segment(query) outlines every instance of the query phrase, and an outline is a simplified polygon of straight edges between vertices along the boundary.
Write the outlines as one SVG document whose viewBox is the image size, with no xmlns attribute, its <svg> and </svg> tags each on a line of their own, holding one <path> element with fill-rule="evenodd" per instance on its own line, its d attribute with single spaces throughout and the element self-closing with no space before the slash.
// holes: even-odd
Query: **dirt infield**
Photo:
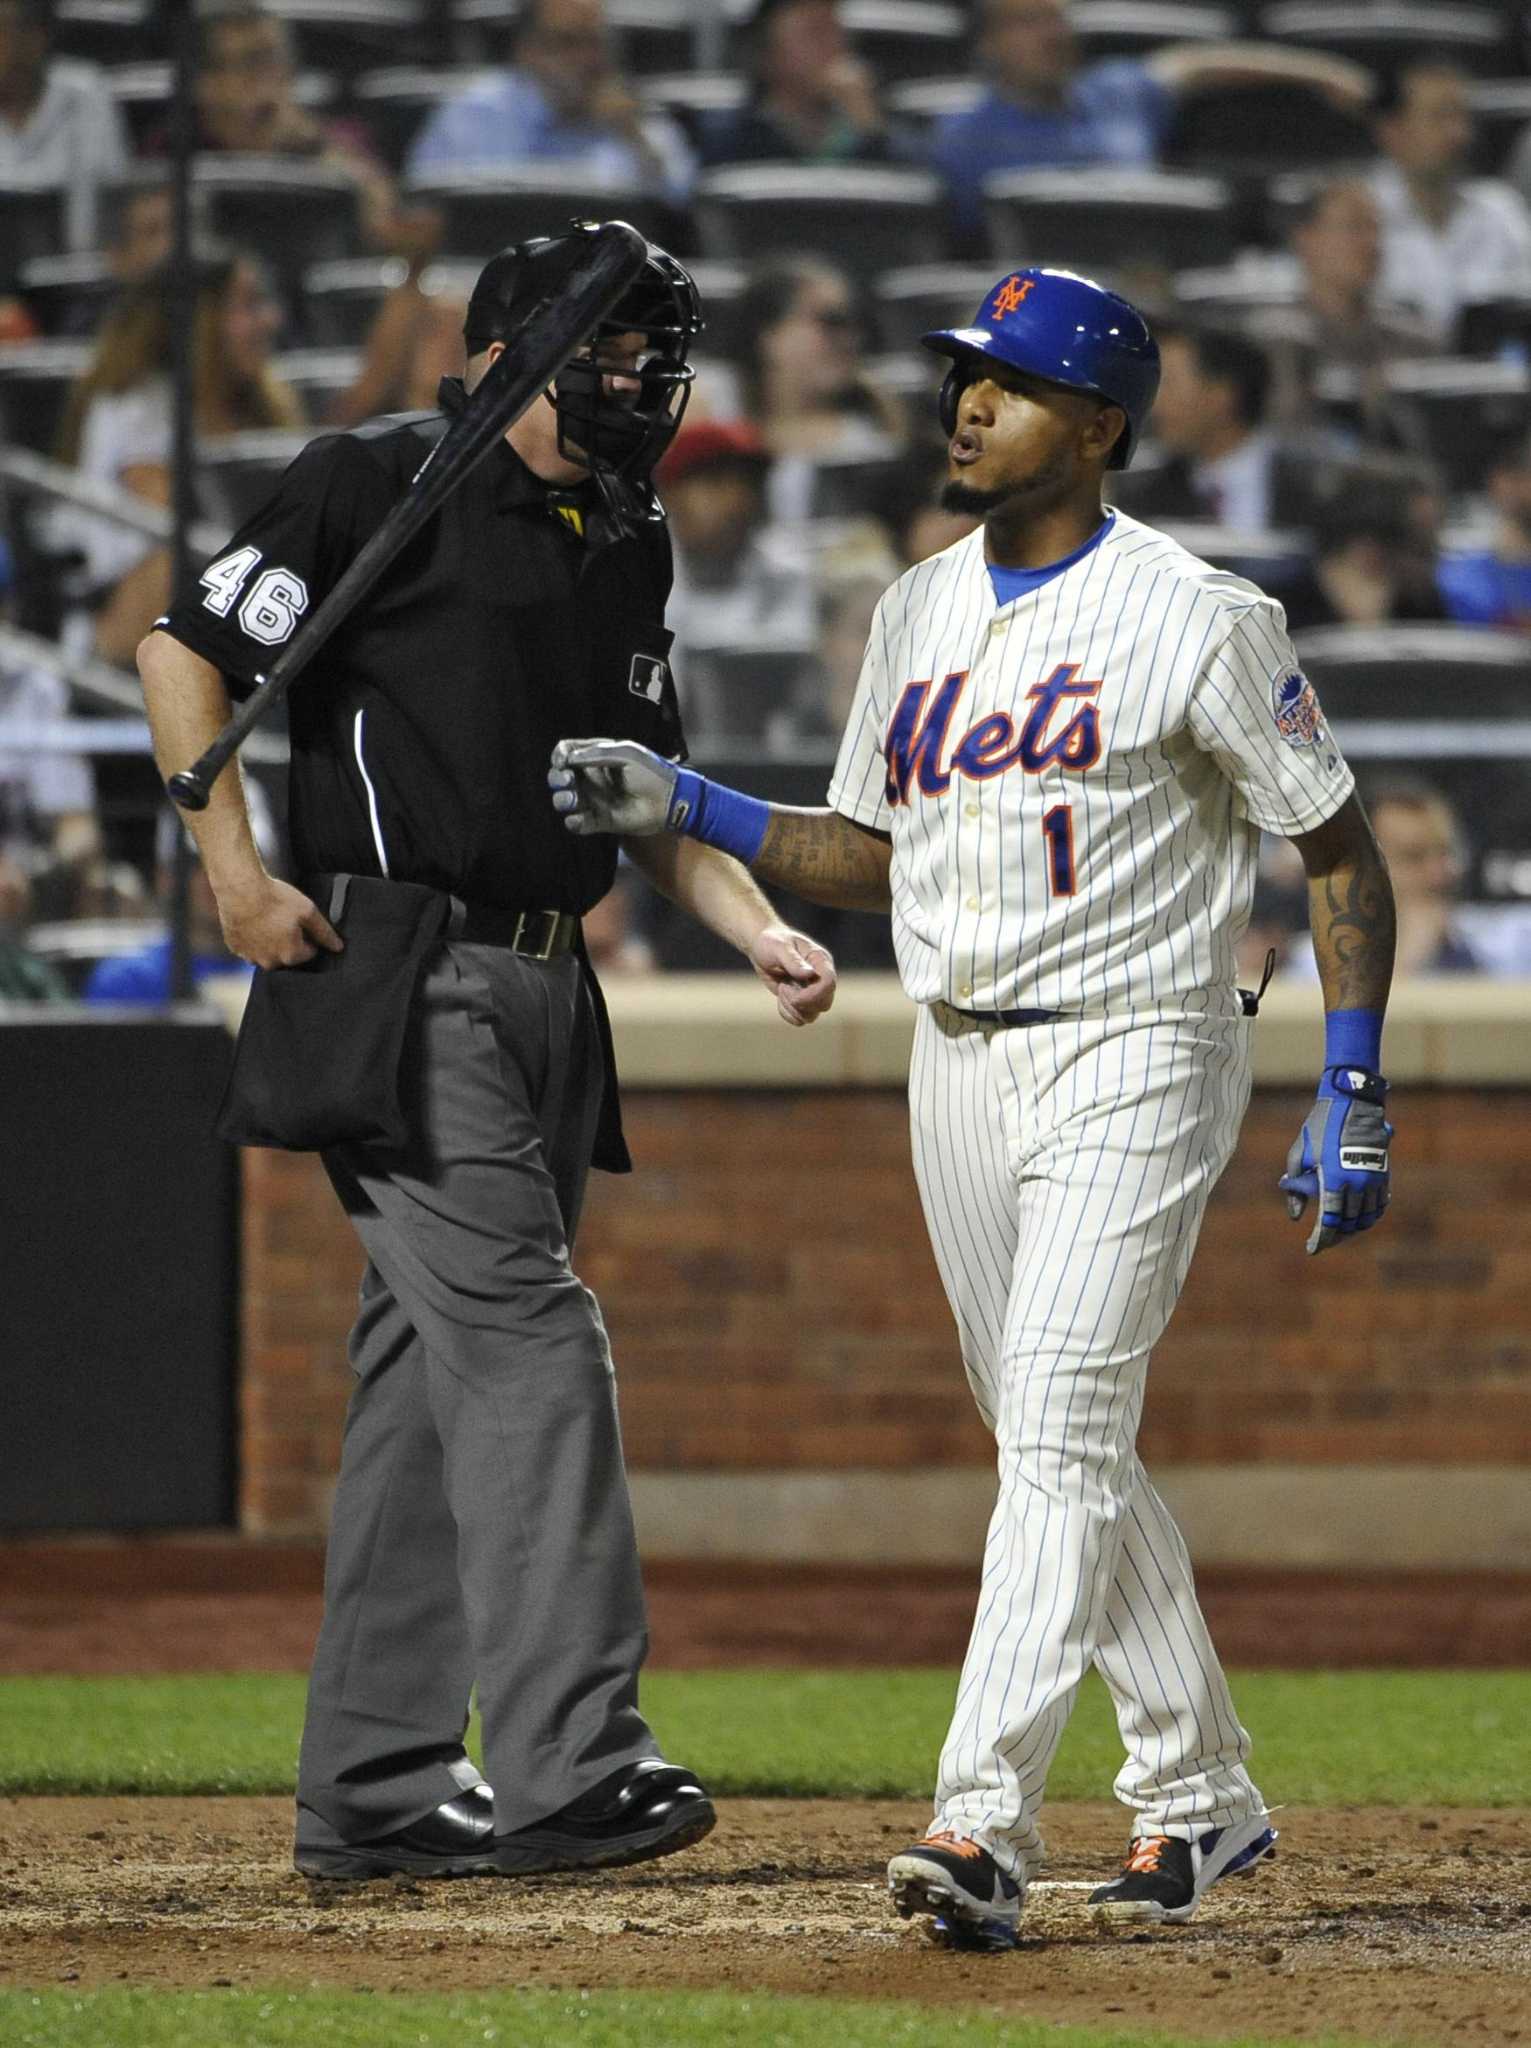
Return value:
<svg viewBox="0 0 1531 2048">
<path fill-rule="evenodd" d="M 708 1843 L 670 1862 L 588 1879 L 311 1885 L 290 1871 L 288 1803 L 272 1799 L 16 1799 L 0 1802 L 0 1984 L 317 1985 L 387 1989 L 690 1987 L 909 1998 L 929 2004 L 968 2003 L 1054 2020 L 1137 2022 L 1190 2041 L 1255 2031 L 1309 2038 L 1339 2032 L 1388 2043 L 1510 2043 L 1531 2041 L 1531 1822 L 1519 1814 L 1456 1811 L 1438 1821 L 1385 1811 L 1284 1812 L 1282 1858 L 1250 1880 L 1216 1889 L 1190 1927 L 1112 1938 L 1097 1930 L 1083 1906 L 1083 1888 L 1113 1867 L 1124 1833 L 1119 1807 L 1057 1806 L 1048 1817 L 1052 1862 L 1028 1900 L 1021 1950 L 998 1958 L 948 1955 L 890 1916 L 880 1877 L 886 1855 L 923 1824 L 925 1809 L 896 1803 L 730 1801 Z"/>
<path fill-rule="evenodd" d="M 306 1670 L 319 1622 L 323 1554 L 317 1547 L 210 1537 L 54 1539 L 0 1545 L 0 1674 Z M 726 1563 L 668 1564 L 646 1568 L 654 1668 L 960 1664 L 977 1591 L 977 1570 L 838 1568 Z M 1510 1575 L 1202 1571 L 1197 1578 L 1202 1602 L 1225 1663 L 1256 1668 L 1499 1667 L 1524 1664 L 1531 1635 L 1531 1579 Z"/>
</svg>

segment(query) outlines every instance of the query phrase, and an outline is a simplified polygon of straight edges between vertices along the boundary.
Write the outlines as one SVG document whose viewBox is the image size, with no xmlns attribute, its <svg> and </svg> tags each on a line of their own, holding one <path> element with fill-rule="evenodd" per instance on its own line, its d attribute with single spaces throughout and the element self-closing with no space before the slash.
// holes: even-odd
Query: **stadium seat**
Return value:
<svg viewBox="0 0 1531 2048">
<path fill-rule="evenodd" d="M 933 260 L 940 254 L 943 231 L 938 180 L 924 171 L 864 166 L 765 164 L 722 167 L 701 177 L 693 201 L 704 253 L 715 258 L 743 260 L 770 254 L 813 252 L 867 280 L 902 262 Z"/>
<path fill-rule="evenodd" d="M 194 161 L 194 182 L 207 230 L 221 239 L 259 253 L 274 270 L 288 299 L 295 297 L 303 272 L 313 263 L 353 254 L 360 243 L 359 199 L 354 181 L 345 173 L 320 164 L 288 157 L 201 153 Z"/>
<path fill-rule="evenodd" d="M 697 43 L 706 15 L 689 0 L 607 0 L 606 15 L 614 34 L 621 68 L 632 77 L 687 68 L 701 56 Z M 507 62 L 508 34 L 523 12 L 521 0 L 449 0 L 455 60 L 496 64 Z"/>
<path fill-rule="evenodd" d="M 1242 327 L 1252 316 L 1298 306 L 1303 298 L 1300 278 L 1289 258 L 1252 257 L 1247 251 L 1238 262 L 1230 265 L 1191 269 L 1178 273 L 1174 281 L 1175 302 L 1191 317 L 1208 325 Z"/>
<path fill-rule="evenodd" d="M 939 121 L 951 115 L 965 113 L 978 103 L 985 89 L 980 81 L 965 76 L 903 82 L 891 88 L 886 97 L 887 111 L 902 128 L 920 135 L 928 134 Z"/>
<path fill-rule="evenodd" d="M 1253 201 L 1252 224 L 1258 233 L 1265 210 L 1258 204 L 1265 179 L 1305 170 L 1322 173 L 1349 163 L 1370 163 L 1375 157 L 1375 142 L 1365 118 L 1334 106 L 1319 90 L 1294 83 L 1272 81 L 1184 94 L 1178 102 L 1164 143 L 1163 160 L 1170 167 L 1216 174 L 1238 182 L 1246 207 Z"/>
<path fill-rule="evenodd" d="M 0 288 L 9 288 L 23 265 L 31 259 L 53 255 L 65 246 L 64 224 L 65 196 L 56 186 L 42 186 L 22 178 L 0 178 Z"/>
<path fill-rule="evenodd" d="M 1302 633 L 1296 642 L 1307 670 L 1320 691 L 1326 715 L 1338 720 L 1524 722 L 1531 714 L 1531 648 L 1522 634 L 1454 625 L 1393 625 L 1381 627 L 1335 626 Z M 1421 735 L 1420 752 L 1428 752 L 1428 741 Z"/>
<path fill-rule="evenodd" d="M 627 190 L 560 173 L 557 167 L 538 160 L 510 161 L 498 166 L 455 169 L 442 165 L 406 187 L 409 196 L 438 208 L 444 216 L 444 246 L 459 258 L 481 261 L 507 244 L 529 236 L 563 232 L 572 218 L 619 215 L 643 232 L 668 243 L 674 234 L 675 212 L 659 200 L 637 195 Z"/>
<path fill-rule="evenodd" d="M 50 46 L 52 56 L 87 60 L 106 65 L 162 54 L 167 50 L 164 11 L 151 0 L 59 0 L 54 9 Z"/>
<path fill-rule="evenodd" d="M 314 436 L 311 431 L 249 431 L 198 444 L 196 451 L 198 477 L 208 519 L 231 532 L 267 502 L 284 471 Z"/>
<path fill-rule="evenodd" d="M 971 57 L 971 34 L 964 9 L 938 0 L 840 0 L 839 15 L 859 54 L 867 60 L 881 82 L 925 79 L 933 73 L 962 71 Z"/>
<path fill-rule="evenodd" d="M 1531 372 L 1522 363 L 1474 361 L 1459 358 L 1394 364 L 1385 372 L 1389 410 L 1402 441 L 1412 452 L 1428 457 L 1438 466 L 1452 492 L 1469 492 L 1480 488 L 1490 462 L 1524 437 L 1531 425 Z"/>
<path fill-rule="evenodd" d="M 469 67 L 392 66 L 361 75 L 352 86 L 352 100 L 378 149 L 395 170 L 399 169 L 424 121 L 433 110 L 479 74 Z"/>
<path fill-rule="evenodd" d="M 419 60 L 428 54 L 430 0 L 264 0 L 270 11 L 291 23 L 305 60 L 323 69 L 332 69 L 343 77 L 350 77 L 363 62 Z"/>
<path fill-rule="evenodd" d="M 1413 56 L 1444 58 L 1477 75 L 1492 75 L 1506 67 L 1513 32 L 1509 17 L 1490 6 L 1435 4 L 1435 0 L 1352 0 L 1340 7 L 1328 0 L 1280 0 L 1262 11 L 1260 33 L 1274 41 L 1324 50 L 1385 74 Z"/>
<path fill-rule="evenodd" d="M 967 324 L 995 282 L 992 264 L 936 264 L 903 267 L 887 272 L 878 279 L 876 289 L 879 328 L 888 347 L 905 350 L 929 329 Z"/>
<path fill-rule="evenodd" d="M 45 455 L 53 455 L 69 390 L 90 364 L 92 344 L 74 340 L 47 340 L 0 344 L 0 432 L 7 441 Z"/>
<path fill-rule="evenodd" d="M 90 335 L 118 286 L 105 256 L 98 252 L 37 257 L 20 266 L 19 287 L 32 313 L 48 337 L 81 337 Z"/>
<path fill-rule="evenodd" d="M 313 265 L 303 275 L 301 297 L 304 335 L 314 346 L 322 348 L 355 348 L 364 343 L 373 320 L 389 292 L 404 282 L 409 272 L 403 258 L 344 258 Z"/>
<path fill-rule="evenodd" d="M 1093 167 L 1086 176 L 1074 169 L 991 173 L 983 182 L 993 250 L 998 260 L 1056 264 L 1093 274 L 1102 267 L 1135 270 L 1147 265 L 1172 270 L 1231 259 L 1236 244 L 1232 190 L 1224 180 L 1180 172 Z"/>
<path fill-rule="evenodd" d="M 1278 594 L 1282 584 L 1292 581 L 1305 567 L 1312 550 L 1308 535 L 1301 530 L 1273 528 L 1248 533 L 1213 523 L 1168 521 L 1154 523 L 1192 552 L 1215 567 L 1245 577 Z"/>
<path fill-rule="evenodd" d="M 331 400 L 350 388 L 359 373 L 361 358 L 359 349 L 340 348 L 306 348 L 287 350 L 273 357 L 271 364 L 273 373 L 295 389 L 302 399 L 309 417 L 317 424 L 325 419 Z"/>
<path fill-rule="evenodd" d="M 1166 4 L 1155 4 L 1155 0 L 1076 0 L 1070 11 L 1070 22 L 1086 62 L 1125 56 L 1138 57 L 1167 44 L 1179 42 L 1210 42 L 1230 40 L 1240 32 L 1237 10 L 1219 5 L 1183 4 L 1183 0 L 1166 0 Z"/>
<path fill-rule="evenodd" d="M 1531 121 L 1531 79 L 1516 77 L 1477 80 L 1469 90 L 1475 121 L 1473 167 L 1481 176 L 1501 175 L 1514 146 Z"/>
<path fill-rule="evenodd" d="M 809 510 L 811 518 L 845 520 L 863 516 L 878 517 L 884 515 L 907 473 L 908 458 L 902 449 L 879 456 L 858 453 L 845 457 L 823 452 L 814 460 Z"/>
<path fill-rule="evenodd" d="M 736 72 L 711 70 L 655 74 L 638 81 L 646 109 L 673 118 L 695 142 L 706 116 L 731 113 L 743 105 L 749 90 L 748 79 Z"/>
</svg>

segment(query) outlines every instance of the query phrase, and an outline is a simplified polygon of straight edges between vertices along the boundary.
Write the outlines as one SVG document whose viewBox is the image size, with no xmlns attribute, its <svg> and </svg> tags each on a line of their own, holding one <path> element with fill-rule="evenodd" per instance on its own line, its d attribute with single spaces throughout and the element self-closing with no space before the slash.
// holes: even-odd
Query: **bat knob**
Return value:
<svg viewBox="0 0 1531 2048">
<path fill-rule="evenodd" d="M 209 791 L 193 772 L 184 771 L 171 775 L 166 786 L 169 794 L 179 808 L 186 811 L 200 812 L 206 809 L 209 801 Z"/>
</svg>

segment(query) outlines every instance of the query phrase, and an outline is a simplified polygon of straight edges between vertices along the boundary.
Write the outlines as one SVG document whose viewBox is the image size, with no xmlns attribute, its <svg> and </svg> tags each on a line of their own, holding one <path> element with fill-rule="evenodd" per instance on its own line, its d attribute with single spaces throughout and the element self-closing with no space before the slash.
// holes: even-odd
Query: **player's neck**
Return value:
<svg viewBox="0 0 1531 2048">
<path fill-rule="evenodd" d="M 1096 485 L 1089 493 L 1046 508 L 999 506 L 985 517 L 985 559 L 990 566 L 1026 571 L 1043 570 L 1077 552 L 1100 526 L 1106 514 Z"/>
</svg>

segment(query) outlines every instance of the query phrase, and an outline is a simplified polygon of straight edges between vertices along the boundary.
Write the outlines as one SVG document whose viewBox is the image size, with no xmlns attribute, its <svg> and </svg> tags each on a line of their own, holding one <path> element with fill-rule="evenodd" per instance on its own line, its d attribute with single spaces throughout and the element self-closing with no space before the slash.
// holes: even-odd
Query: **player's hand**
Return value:
<svg viewBox="0 0 1531 2048">
<path fill-rule="evenodd" d="M 581 836 L 599 832 L 642 837 L 679 829 L 684 820 L 673 816 L 679 772 L 676 766 L 636 742 L 599 738 L 562 740 L 554 747 L 548 779 L 554 806 L 571 832 Z"/>
<path fill-rule="evenodd" d="M 1390 1200 L 1389 1144 L 1394 1128 L 1384 1119 L 1383 1106 L 1389 1085 L 1378 1075 L 1355 1067 L 1332 1067 L 1323 1074 L 1316 1101 L 1288 1155 L 1280 1187 L 1286 1194 L 1290 1219 L 1301 1219 L 1309 1200 L 1317 1197 L 1318 1211 L 1305 1250 L 1313 1255 L 1378 1223 Z"/>
<path fill-rule="evenodd" d="M 325 916 L 305 894 L 285 882 L 268 875 L 254 886 L 221 893 L 217 898 L 224 939 L 231 952 L 263 969 L 298 965 L 314 958 L 319 948 L 337 953 L 343 950 L 343 941 Z"/>
<path fill-rule="evenodd" d="M 781 925 L 767 925 L 755 937 L 748 952 L 759 978 L 775 993 L 779 1015 L 790 1025 L 801 1026 L 812 1022 L 832 1005 L 836 987 L 836 969 L 828 951 L 806 935 Z"/>
</svg>

